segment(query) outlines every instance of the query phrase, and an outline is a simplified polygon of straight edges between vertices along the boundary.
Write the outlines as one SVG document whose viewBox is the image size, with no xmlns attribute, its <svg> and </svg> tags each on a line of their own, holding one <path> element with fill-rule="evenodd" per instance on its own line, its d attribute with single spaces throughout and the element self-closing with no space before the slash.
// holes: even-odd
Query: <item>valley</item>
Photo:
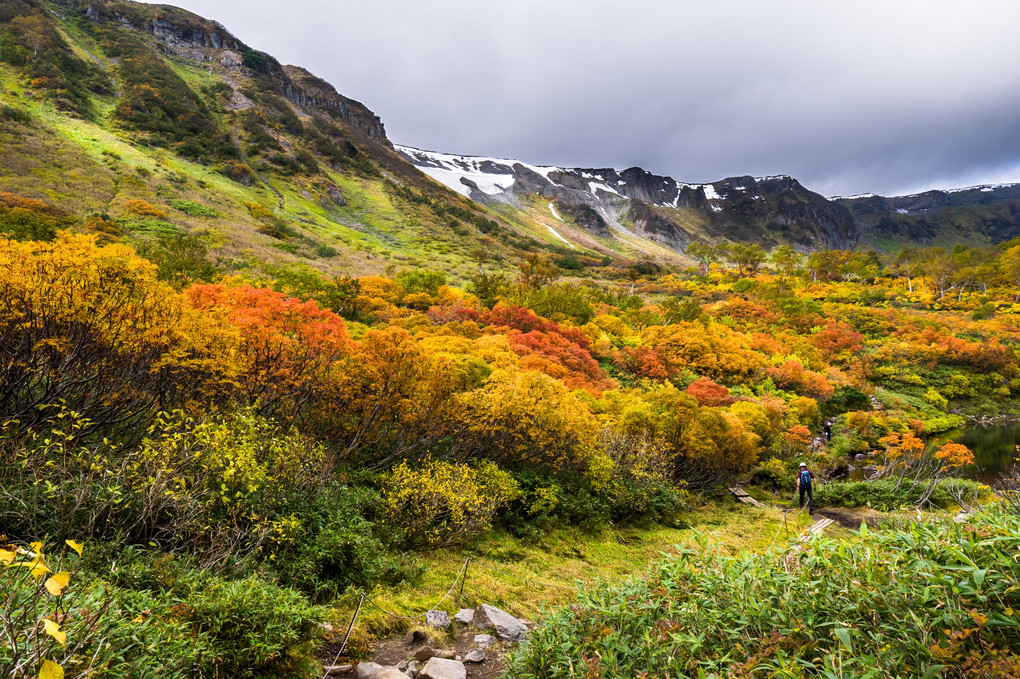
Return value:
<svg viewBox="0 0 1020 679">
<path fill-rule="evenodd" d="M 999 184 L 902 196 L 824 197 L 785 175 L 688 182 L 632 169 L 567 168 L 421 150 L 392 143 L 380 117 L 315 75 L 242 43 L 219 24 L 177 8 L 118 0 L 11 0 L 0 6 L 0 634 L 0 677 L 317 677 L 334 664 L 406 660 L 416 643 L 468 650 L 467 627 L 430 627 L 418 621 L 431 607 L 451 615 L 486 603 L 533 622 L 527 643 L 503 643 L 467 676 L 527 678 L 649 676 L 1013 676 L 1020 671 L 1016 550 L 1019 488 L 1010 426 L 969 439 L 959 429 L 1020 417 L 1020 184 Z M 816 517 L 799 510 L 796 486 L 801 462 L 815 472 Z M 839 521 L 801 542 L 802 532 L 826 515 Z M 995 459 L 996 477 L 975 475 L 973 464 Z"/>
</svg>

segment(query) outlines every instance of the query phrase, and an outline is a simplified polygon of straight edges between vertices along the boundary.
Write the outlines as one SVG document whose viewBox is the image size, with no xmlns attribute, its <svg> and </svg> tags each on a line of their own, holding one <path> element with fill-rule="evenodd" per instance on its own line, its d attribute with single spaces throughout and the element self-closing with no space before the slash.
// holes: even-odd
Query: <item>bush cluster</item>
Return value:
<svg viewBox="0 0 1020 679">
<path fill-rule="evenodd" d="M 665 560 L 644 577 L 616 587 L 600 587 L 580 595 L 573 605 L 554 611 L 532 635 L 530 643 L 512 656 L 507 676 L 516 679 L 645 676 L 785 676 L 936 677 L 950 668 L 964 676 L 1012 676 L 1020 672 L 1020 630 L 1013 612 L 1020 601 L 1015 585 L 1020 565 L 1013 557 L 1020 548 L 1020 517 L 993 509 L 973 524 L 913 524 L 902 530 L 869 531 L 864 528 L 852 541 L 813 540 L 791 569 L 778 553 L 733 557 L 713 553 L 706 541 Z"/>
</svg>

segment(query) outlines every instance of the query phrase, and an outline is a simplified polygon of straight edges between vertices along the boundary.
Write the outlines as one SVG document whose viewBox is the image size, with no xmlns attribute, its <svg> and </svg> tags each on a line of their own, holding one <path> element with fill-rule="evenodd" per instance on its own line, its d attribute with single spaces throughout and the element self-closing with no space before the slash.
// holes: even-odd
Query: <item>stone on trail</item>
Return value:
<svg viewBox="0 0 1020 679">
<path fill-rule="evenodd" d="M 463 663 L 453 660 L 444 659 L 433 657 L 426 664 L 418 675 L 419 679 L 466 679 L 467 676 L 466 669 Z"/>
<path fill-rule="evenodd" d="M 497 642 L 496 638 L 488 634 L 480 634 L 473 637 L 474 644 L 482 648 L 486 648 L 492 646 Z"/>
<path fill-rule="evenodd" d="M 439 610 L 431 610 L 426 613 L 425 619 L 427 626 L 437 629 L 448 629 L 451 624 L 451 618 L 447 612 Z"/>
<path fill-rule="evenodd" d="M 431 658 L 434 654 L 434 650 L 427 646 L 423 646 L 417 649 L 413 655 L 413 658 L 418 661 L 424 662 Z"/>
<path fill-rule="evenodd" d="M 481 649 L 475 649 L 466 655 L 463 660 L 464 663 L 480 663 L 485 661 L 486 657 L 485 651 Z"/>
<path fill-rule="evenodd" d="M 368 679 L 385 667 L 377 663 L 367 661 L 358 663 L 356 670 L 356 679 Z"/>
<path fill-rule="evenodd" d="M 527 629 L 521 625 L 519 620 L 502 610 L 487 604 L 481 604 L 475 610 L 473 621 L 475 626 L 482 629 L 493 629 L 499 638 L 505 641 L 520 642 L 526 635 Z"/>
<path fill-rule="evenodd" d="M 356 674 L 356 679 L 406 679 L 406 675 L 394 666 L 385 666 L 372 662 L 362 662 L 357 665 Z"/>
<path fill-rule="evenodd" d="M 458 623 L 468 625 L 472 623 L 474 613 L 474 609 L 461 608 L 454 617 L 453 620 Z"/>
<path fill-rule="evenodd" d="M 354 666 L 349 664 L 340 665 L 324 666 L 323 668 L 325 676 L 338 676 L 350 673 L 354 670 Z"/>
</svg>

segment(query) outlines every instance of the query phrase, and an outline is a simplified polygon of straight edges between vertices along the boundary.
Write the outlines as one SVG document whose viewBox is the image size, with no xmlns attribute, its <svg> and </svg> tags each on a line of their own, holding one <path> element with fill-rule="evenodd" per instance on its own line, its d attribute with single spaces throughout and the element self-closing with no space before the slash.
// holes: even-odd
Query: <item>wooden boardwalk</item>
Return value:
<svg viewBox="0 0 1020 679">
<path fill-rule="evenodd" d="M 821 534 L 824 529 L 836 522 L 832 519 L 828 518 L 824 518 L 817 521 L 805 530 L 799 541 L 805 543 L 815 536 Z"/>
<path fill-rule="evenodd" d="M 728 489 L 740 502 L 752 505 L 752 506 L 764 508 L 765 505 L 753 498 L 745 491 L 741 488 L 737 487 L 732 487 Z"/>
</svg>

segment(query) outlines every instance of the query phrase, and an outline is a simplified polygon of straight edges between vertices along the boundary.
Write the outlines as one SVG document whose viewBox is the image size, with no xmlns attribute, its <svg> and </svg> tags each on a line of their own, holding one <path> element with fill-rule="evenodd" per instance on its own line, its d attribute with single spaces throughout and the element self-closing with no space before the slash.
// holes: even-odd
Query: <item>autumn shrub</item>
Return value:
<svg viewBox="0 0 1020 679">
<path fill-rule="evenodd" d="M 787 464 L 776 458 L 771 458 L 758 465 L 753 471 L 750 479 L 751 483 L 769 488 L 774 491 L 782 490 L 792 490 L 794 484 L 793 475 L 788 470 Z"/>
<path fill-rule="evenodd" d="M 502 507 L 516 498 L 520 492 L 513 477 L 491 462 L 483 461 L 473 466 L 429 460 L 417 470 L 404 463 L 395 467 L 384 483 L 384 507 L 387 520 L 403 530 L 408 544 L 420 547 L 451 544 L 464 541 L 490 526 L 493 518 Z"/>
<path fill-rule="evenodd" d="M 55 238 L 58 230 L 70 227 L 78 220 L 68 212 L 39 200 L 25 198 L 12 193 L 0 192 L 0 236 L 16 240 L 27 241 L 31 240 L 50 241 Z"/>
<path fill-rule="evenodd" d="M 209 560 L 289 553 L 304 530 L 297 516 L 318 487 L 325 461 L 324 451 L 305 437 L 273 425 L 250 410 L 237 410 L 227 415 L 196 420 L 181 412 L 159 413 L 139 445 L 127 447 L 94 434 L 94 424 L 61 410 L 43 426 L 23 431 L 10 421 L 3 428 L 0 476 L 12 510 L 3 517 L 8 530 L 17 535 L 79 536 L 107 540 L 119 539 L 203 552 Z"/>
<path fill-rule="evenodd" d="M 0 241 L 0 345 L 5 346 L 6 358 L 0 365 L 0 412 L 28 427 L 50 417 L 44 407 L 57 403 L 113 433 L 143 430 L 157 408 L 196 402 L 208 403 L 229 395 L 239 371 L 236 332 L 221 320 L 195 310 L 171 287 L 157 279 L 155 267 L 121 244 L 98 245 L 94 237 L 62 234 L 53 243 Z"/>
<path fill-rule="evenodd" d="M 167 213 L 163 210 L 143 200 L 134 199 L 126 201 L 122 204 L 124 208 L 138 215 L 163 219 L 167 219 Z"/>
</svg>

